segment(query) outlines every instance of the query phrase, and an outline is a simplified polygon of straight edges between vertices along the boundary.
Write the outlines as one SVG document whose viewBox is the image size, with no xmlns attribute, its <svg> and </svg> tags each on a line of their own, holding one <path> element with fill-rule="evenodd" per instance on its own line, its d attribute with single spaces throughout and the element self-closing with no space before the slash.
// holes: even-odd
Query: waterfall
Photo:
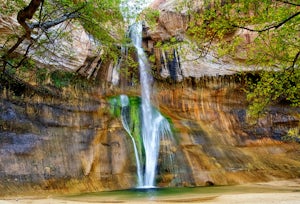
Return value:
<svg viewBox="0 0 300 204">
<path fill-rule="evenodd" d="M 113 68 L 112 73 L 111 81 L 113 85 L 117 85 L 119 83 L 120 79 L 119 70 L 120 72 L 120 67 L 123 61 L 123 57 L 126 53 L 126 49 L 125 46 L 122 45 L 121 48 L 121 55 L 118 60 L 118 61 Z"/>
<path fill-rule="evenodd" d="M 139 67 L 140 73 L 141 93 L 142 101 L 141 105 L 142 117 L 142 135 L 143 143 L 145 151 L 145 163 L 144 178 L 144 182 L 142 187 L 155 187 L 155 181 L 156 171 L 160 147 L 160 143 L 161 137 L 173 137 L 169 122 L 155 109 L 151 106 L 151 87 L 153 79 L 151 73 L 151 68 L 146 55 L 142 47 L 142 23 L 138 22 L 131 26 L 131 38 L 134 45 L 137 51 L 138 57 Z"/>
<path fill-rule="evenodd" d="M 145 118 L 143 99 L 135 96 L 130 98 L 126 95 L 120 95 L 110 99 L 111 107 L 111 113 L 116 116 L 121 118 L 121 121 L 123 126 L 130 138 L 133 147 L 136 165 L 137 181 L 137 188 L 150 188 L 155 187 L 155 181 L 157 173 L 162 173 L 166 170 L 170 173 L 177 173 L 177 167 L 174 167 L 174 146 L 175 142 L 169 121 L 153 106 L 149 102 L 148 111 L 149 115 Z M 159 166 L 160 171 L 158 172 L 158 156 L 160 161 Z"/>
<path fill-rule="evenodd" d="M 161 137 L 172 137 L 172 133 L 169 122 L 151 105 L 151 90 L 153 79 L 151 73 L 151 68 L 147 57 L 142 47 L 142 22 L 135 22 L 136 17 L 146 5 L 144 0 L 137 0 L 133 1 L 127 0 L 129 1 L 121 1 L 121 9 L 125 20 L 130 26 L 130 36 L 137 53 L 140 73 L 141 95 L 142 100 L 141 105 L 141 132 L 143 145 L 143 149 L 145 156 L 145 161 L 141 162 L 136 146 L 134 145 L 137 164 L 138 183 L 138 187 L 143 188 L 148 188 L 155 187 L 155 181 L 157 170 L 157 166 L 160 147 L 160 143 Z M 124 127 L 132 139 L 133 143 L 135 142 L 126 122 L 125 115 L 124 117 L 122 112 L 122 121 Z M 127 106 L 127 102 L 123 101 L 122 110 Z M 121 100 L 125 100 L 125 96 L 121 96 Z M 142 172 L 141 168 L 141 164 L 144 164 Z M 143 173 L 143 175 L 139 174 Z"/>
<path fill-rule="evenodd" d="M 163 118 L 160 114 L 155 114 L 151 105 L 151 89 L 152 77 L 150 73 L 150 66 L 146 55 L 142 47 L 142 23 L 138 22 L 131 26 L 131 38 L 134 45 L 137 51 L 139 64 L 140 76 L 141 92 L 142 102 L 141 106 L 142 110 L 142 135 L 146 158 L 145 164 L 144 187 L 150 187 L 154 186 L 154 183 L 156 170 L 158 155 L 160 143 L 159 130 L 159 126 Z"/>
</svg>

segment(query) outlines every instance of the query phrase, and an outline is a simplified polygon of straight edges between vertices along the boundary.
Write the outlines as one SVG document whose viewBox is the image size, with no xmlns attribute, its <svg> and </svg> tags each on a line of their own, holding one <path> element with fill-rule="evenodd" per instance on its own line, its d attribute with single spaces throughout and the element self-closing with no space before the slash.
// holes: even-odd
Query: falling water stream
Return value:
<svg viewBox="0 0 300 204">
<path fill-rule="evenodd" d="M 138 186 L 143 186 L 143 176 L 140 159 L 141 159 L 139 155 L 138 151 L 134 137 L 131 132 L 128 119 L 130 105 L 129 107 L 129 101 L 128 96 L 124 95 L 122 95 L 120 96 L 121 108 L 122 106 L 121 113 L 121 118 L 123 126 L 126 131 L 129 135 L 132 141 L 134 149 L 134 152 L 136 160 L 137 170 L 138 182 Z"/>
<path fill-rule="evenodd" d="M 141 89 L 141 96 L 142 100 L 141 105 L 141 132 L 145 156 L 145 160 L 143 163 L 138 155 L 136 145 L 134 144 L 136 159 L 137 163 L 138 187 L 143 188 L 150 188 L 155 187 L 155 180 L 158 157 L 159 156 L 160 142 L 161 137 L 173 135 L 169 123 L 151 104 L 151 89 L 153 78 L 152 78 L 150 66 L 145 52 L 142 47 L 142 22 L 134 22 L 137 16 L 151 1 L 147 2 L 140 0 L 133 1 L 127 0 L 129 1 L 122 1 L 121 8 L 125 21 L 127 21 L 130 26 L 130 34 L 132 42 L 137 52 L 139 65 Z M 134 137 L 132 136 L 124 118 L 125 117 L 122 113 L 122 121 L 125 128 L 134 143 Z M 126 104 L 122 103 L 122 110 Z M 124 100 L 124 96 L 121 96 L 121 101 Z M 144 164 L 143 169 L 141 164 Z"/>
<path fill-rule="evenodd" d="M 143 187 L 154 187 L 155 171 L 156 168 L 160 142 L 159 127 L 163 118 L 160 114 L 155 113 L 151 105 L 151 101 L 150 97 L 152 76 L 150 74 L 150 66 L 147 59 L 146 55 L 142 47 L 142 23 L 138 22 L 132 26 L 131 37 L 138 54 L 138 57 L 140 73 L 141 92 L 142 102 L 141 106 L 142 108 L 142 134 L 143 142 L 145 150 L 146 157 L 145 166 L 145 173 Z"/>
</svg>

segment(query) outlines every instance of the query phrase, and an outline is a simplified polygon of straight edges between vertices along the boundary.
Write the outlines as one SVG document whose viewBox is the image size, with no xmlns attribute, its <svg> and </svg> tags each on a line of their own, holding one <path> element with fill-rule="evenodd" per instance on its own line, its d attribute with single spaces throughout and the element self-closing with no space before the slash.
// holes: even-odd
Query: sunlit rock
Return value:
<svg viewBox="0 0 300 204">
<path fill-rule="evenodd" d="M 184 87 L 171 85 L 155 82 L 156 89 L 152 100 L 160 110 L 172 123 L 176 143 L 167 139 L 161 141 L 161 149 L 158 163 L 156 181 L 158 186 L 204 186 L 209 181 L 216 185 L 239 184 L 263 181 L 294 178 L 300 176 L 300 166 L 299 143 L 292 141 L 293 131 L 299 129 L 299 109 L 289 109 L 282 106 L 272 106 L 270 112 L 256 124 L 248 123 L 246 111 L 247 105 L 239 84 L 234 82 L 234 78 L 203 78 L 193 83 L 183 81 Z M 23 103 L 16 103 L 12 98 L 6 98 L 7 94 L 1 96 L 0 107 L 0 148 L 1 156 L 0 168 L 1 192 L 20 192 L 16 185 L 26 184 L 26 192 L 39 188 L 43 190 L 52 189 L 70 192 L 121 189 L 135 187 L 137 182 L 136 167 L 132 142 L 122 124 L 121 120 L 110 113 L 112 107 L 99 92 L 86 94 L 80 94 L 82 100 L 64 101 L 55 98 L 41 104 L 41 98 L 35 97 L 24 99 Z M 171 166 L 165 159 L 169 156 L 175 159 Z M 139 90 L 133 90 L 132 94 L 137 95 Z M 106 90 L 107 95 L 115 94 Z M 9 181 L 17 179 L 13 183 Z"/>
<path fill-rule="evenodd" d="M 247 104 L 239 76 L 233 74 L 240 68 L 217 60 L 211 54 L 204 59 L 200 59 L 198 53 L 193 51 L 193 43 L 185 44 L 179 49 L 162 49 L 155 47 L 155 41 L 161 39 L 165 40 L 174 37 L 180 40 L 186 28 L 184 12 L 176 13 L 175 7 L 166 8 L 175 1 L 168 1 L 160 7 L 166 1 L 156 1 L 156 7 L 166 9 L 160 22 L 161 29 L 146 40 L 147 52 L 155 56 L 157 68 L 153 70 L 161 76 L 155 79 L 169 78 L 183 82 L 177 85 L 166 80 L 150 81 L 153 88 L 151 99 L 153 104 L 171 124 L 175 140 L 165 139 L 161 141 L 157 168 L 156 183 L 158 187 L 182 186 L 230 185 L 283 179 L 300 178 L 300 165 L 299 140 L 295 136 L 299 135 L 299 108 L 288 108 L 284 105 L 273 105 L 265 116 L 254 123 L 247 118 Z M 46 96 L 39 96 L 24 89 L 21 94 L 16 94 L 0 85 L 0 195 L 43 192 L 48 193 L 85 192 L 122 189 L 135 187 L 137 182 L 136 164 L 132 142 L 120 119 L 114 115 L 109 99 L 114 96 L 126 93 L 131 96 L 140 95 L 140 87 L 130 83 L 125 83 L 121 90 L 102 83 L 96 88 L 88 87 L 81 91 L 75 88 L 61 89 L 62 95 L 71 95 L 70 99 Z M 90 38 L 80 29 L 70 29 L 74 41 L 67 42 L 59 41 L 65 48 L 54 55 L 49 44 L 48 58 L 35 58 L 42 64 L 74 71 L 80 67 L 82 75 L 93 77 L 93 69 L 85 64 L 98 65 L 99 55 L 90 55 Z M 115 84 L 119 83 L 118 66 L 110 62 L 105 69 L 100 70 L 101 77 Z M 6 34 L 13 31 L 7 22 L 14 22 L 14 19 L 6 19 L 0 28 Z M 172 165 L 166 157 L 177 160 Z M 71 55 L 73 47 L 80 47 Z M 58 60 L 62 64 L 57 64 L 51 60 Z M 134 115 L 139 115 L 139 111 L 133 111 Z M 200 4 L 202 1 L 193 1 Z M 131 125 L 136 128 L 137 124 Z"/>
<path fill-rule="evenodd" d="M 17 50 L 20 54 L 24 54 L 31 43 L 33 43 L 29 50 L 28 55 L 34 59 L 40 67 L 52 67 L 56 69 L 60 69 L 72 71 L 78 71 L 82 66 L 86 66 L 86 59 L 92 56 L 100 55 L 102 53 L 97 53 L 98 49 L 94 40 L 90 37 L 79 23 L 72 23 L 66 22 L 49 29 L 47 36 L 33 33 L 31 37 L 36 40 L 36 43 L 26 40 L 21 44 Z M 14 45 L 14 41 L 6 41 L 10 35 L 22 35 L 22 27 L 18 23 L 15 16 L 8 16 L 0 15 L 0 35 L 1 37 L 0 44 L 7 49 Z M 38 44 L 43 41 L 44 42 L 42 46 Z"/>
<path fill-rule="evenodd" d="M 5 39 L 7 36 L 12 34 L 16 32 L 20 32 L 20 30 L 22 29 L 18 28 L 18 23 L 16 17 L 6 16 L 0 14 L 0 35 L 1 37 L 0 42 L 3 47 L 4 42 L 5 44 L 6 39 Z"/>
<path fill-rule="evenodd" d="M 151 26 L 146 23 L 144 29 L 146 33 L 144 47 L 149 53 L 151 55 L 155 56 L 154 64 L 156 68 L 156 75 L 165 78 L 170 78 L 175 81 L 181 81 L 184 79 L 189 77 L 198 78 L 205 76 L 213 76 L 228 75 L 243 71 L 247 71 L 252 69 L 251 67 L 241 66 L 238 62 L 245 60 L 247 55 L 247 47 L 254 40 L 257 35 L 243 29 L 239 29 L 233 34 L 226 39 L 229 43 L 233 36 L 240 36 L 242 41 L 240 47 L 239 45 L 235 56 L 231 58 L 221 58 L 211 51 L 209 45 L 206 49 L 201 47 L 205 45 L 199 45 L 186 35 L 189 23 L 192 17 L 187 11 L 190 10 L 200 12 L 203 7 L 204 1 L 200 0 L 187 3 L 183 1 L 163 1 L 157 0 L 152 3 L 152 8 L 158 10 L 160 14 L 158 18 L 155 26 Z M 177 46 L 167 45 L 171 42 L 172 43 L 176 42 Z M 174 67 L 174 59 L 178 60 L 177 61 Z M 173 56 L 175 51 L 178 56 Z M 166 46 L 160 46 L 166 43 Z M 145 20 L 147 23 L 147 18 Z"/>
<path fill-rule="evenodd" d="M 163 41 L 168 40 L 172 37 L 175 37 L 179 39 L 182 39 L 187 28 L 187 16 L 177 13 L 168 11 L 164 11 L 160 13 L 156 28 L 155 26 L 155 29 L 149 29 L 147 34 L 155 41 L 159 41 L 161 40 Z"/>
</svg>

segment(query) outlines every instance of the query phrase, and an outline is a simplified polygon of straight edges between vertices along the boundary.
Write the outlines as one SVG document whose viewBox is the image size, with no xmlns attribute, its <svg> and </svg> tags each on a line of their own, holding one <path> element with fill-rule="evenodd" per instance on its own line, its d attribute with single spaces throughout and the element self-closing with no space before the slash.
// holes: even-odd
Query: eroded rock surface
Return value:
<svg viewBox="0 0 300 204">
<path fill-rule="evenodd" d="M 202 11 L 204 2 L 201 0 L 193 1 L 188 4 L 183 1 L 167 1 L 157 0 L 152 3 L 152 8 L 158 10 L 160 14 L 156 22 L 156 26 L 145 24 L 144 48 L 148 51 L 149 55 L 155 56 L 154 64 L 156 69 L 156 75 L 165 78 L 170 78 L 176 81 L 181 81 L 189 77 L 199 78 L 205 76 L 213 76 L 228 75 L 243 71 L 248 71 L 254 68 L 240 65 L 240 62 L 245 60 L 247 55 L 247 47 L 258 35 L 243 29 L 238 29 L 225 39 L 229 42 L 231 41 L 233 36 L 239 36 L 242 42 L 238 49 L 234 58 L 220 58 L 208 48 L 206 50 L 193 41 L 191 37 L 186 34 L 189 27 L 190 20 L 194 17 L 188 14 L 188 9 L 198 12 Z M 156 46 L 166 43 L 174 43 L 174 39 L 178 44 L 178 46 Z M 174 59 L 178 58 L 176 64 L 174 63 Z M 173 56 L 175 52 L 179 56 Z"/>
<path fill-rule="evenodd" d="M 155 83 L 156 93 L 153 98 L 154 104 L 172 121 L 177 143 L 170 146 L 169 151 L 160 154 L 171 154 L 175 159 L 172 167 L 159 160 L 157 186 L 200 186 L 212 184 L 218 185 L 239 184 L 253 182 L 295 178 L 300 176 L 300 160 L 299 143 L 291 142 L 289 132 L 299 129 L 299 108 L 292 109 L 281 106 L 271 107 L 270 112 L 266 117 L 259 120 L 257 124 L 250 123 L 247 118 L 245 97 L 240 88 L 240 84 L 233 82 L 231 78 L 203 78 L 202 81 L 187 82 L 184 86 Z M 33 189 L 75 192 L 84 191 L 106 190 L 130 188 L 136 186 L 136 167 L 131 139 L 123 128 L 121 120 L 112 116 L 110 112 L 110 106 L 105 95 L 101 94 L 101 89 L 96 92 L 84 93 L 80 99 L 63 102 L 59 99 L 42 99 L 36 96 L 28 100 L 26 98 L 21 101 L 2 95 L 0 103 L 0 150 L 1 154 L 0 165 L 1 192 L 5 193 L 14 192 L 27 192 Z M 160 145 L 171 145 L 170 141 L 162 141 Z M 138 94 L 136 88 L 131 94 Z"/>
</svg>

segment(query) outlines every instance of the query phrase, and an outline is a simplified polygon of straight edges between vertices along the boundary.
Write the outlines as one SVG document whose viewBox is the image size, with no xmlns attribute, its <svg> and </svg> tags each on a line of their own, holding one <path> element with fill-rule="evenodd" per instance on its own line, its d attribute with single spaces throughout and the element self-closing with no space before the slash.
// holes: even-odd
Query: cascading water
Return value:
<svg viewBox="0 0 300 204">
<path fill-rule="evenodd" d="M 160 143 L 159 131 L 158 129 L 161 122 L 164 118 L 159 114 L 154 114 L 153 108 L 151 106 L 151 101 L 150 97 L 151 89 L 152 77 L 150 74 L 150 66 L 145 53 L 142 47 L 142 23 L 138 22 L 132 26 L 131 35 L 132 40 L 137 51 L 140 71 L 140 78 L 141 88 L 142 102 L 141 106 L 142 108 L 142 134 L 143 142 L 145 150 L 146 157 L 145 166 L 144 187 L 150 187 L 154 186 L 154 184 L 157 162 L 158 155 Z"/>
<path fill-rule="evenodd" d="M 143 175 L 141 165 L 140 158 L 134 137 L 131 132 L 128 119 L 129 113 L 129 101 L 128 96 L 124 95 L 122 95 L 120 96 L 121 108 L 121 120 L 124 128 L 129 135 L 132 141 L 134 149 L 134 153 L 135 155 L 137 168 L 138 182 L 138 186 L 142 186 L 143 184 Z"/>
<path fill-rule="evenodd" d="M 161 114 L 158 110 L 149 103 L 147 108 L 149 108 L 146 113 L 150 115 L 145 117 L 145 107 L 143 103 L 143 99 L 139 97 L 129 97 L 126 95 L 121 95 L 110 100 L 112 107 L 112 113 L 116 116 L 121 117 L 123 127 L 129 136 L 132 143 L 136 162 L 137 184 L 137 188 L 150 188 L 155 187 L 155 180 L 157 172 L 158 156 L 160 160 L 160 172 L 167 170 L 168 173 L 177 173 L 177 171 L 173 164 L 174 164 L 174 149 L 171 144 L 175 144 L 169 121 L 164 117 Z"/>
<path fill-rule="evenodd" d="M 140 75 L 141 93 L 142 102 L 141 103 L 141 114 L 142 118 L 141 129 L 143 148 L 145 156 L 145 161 L 141 162 L 136 146 L 134 145 L 137 164 L 138 183 L 138 187 L 143 188 L 150 188 L 155 186 L 155 179 L 156 175 L 158 158 L 160 149 L 160 137 L 172 137 L 172 133 L 169 122 L 151 105 L 151 89 L 153 78 L 152 78 L 150 66 L 145 52 L 142 47 L 142 22 L 134 23 L 136 17 L 147 5 L 144 0 L 139 0 L 133 1 L 127 0 L 129 1 L 122 1 L 121 8 L 125 21 L 127 21 L 130 26 L 130 34 L 133 44 L 136 49 L 138 57 Z M 124 127 L 132 139 L 133 143 L 135 142 L 133 137 L 130 132 L 128 124 L 124 118 L 125 118 L 122 113 L 122 120 Z M 121 96 L 122 106 L 122 112 L 128 103 L 125 100 L 124 96 Z M 141 164 L 144 164 L 142 172 Z"/>
</svg>

